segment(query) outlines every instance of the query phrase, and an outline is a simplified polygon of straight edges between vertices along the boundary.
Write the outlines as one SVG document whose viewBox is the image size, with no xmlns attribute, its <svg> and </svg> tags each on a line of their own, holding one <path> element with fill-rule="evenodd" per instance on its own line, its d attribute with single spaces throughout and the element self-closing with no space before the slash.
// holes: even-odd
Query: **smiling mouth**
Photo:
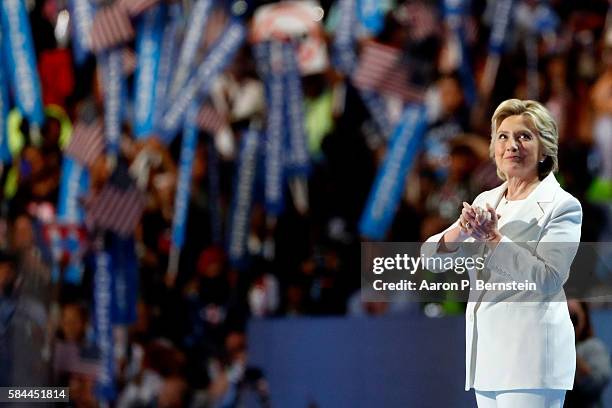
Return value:
<svg viewBox="0 0 612 408">
<path fill-rule="evenodd" d="M 511 157 L 507 157 L 504 159 L 511 160 L 519 160 L 522 158 L 519 156 L 509 156 Z"/>
</svg>

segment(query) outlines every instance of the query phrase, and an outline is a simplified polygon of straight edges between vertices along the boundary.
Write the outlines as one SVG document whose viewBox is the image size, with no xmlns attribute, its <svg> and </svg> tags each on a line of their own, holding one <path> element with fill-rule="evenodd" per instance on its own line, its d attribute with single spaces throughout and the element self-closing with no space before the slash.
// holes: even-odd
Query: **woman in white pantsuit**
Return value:
<svg viewBox="0 0 612 408">
<path fill-rule="evenodd" d="M 459 256 L 465 249 L 461 242 L 480 242 L 487 256 L 484 270 L 469 270 L 470 279 L 482 279 L 492 282 L 500 281 L 533 282 L 544 297 L 530 300 L 515 291 L 496 293 L 492 301 L 483 302 L 483 297 L 474 300 L 471 294 L 466 311 L 466 389 L 475 388 L 479 408 L 549 408 L 562 407 L 566 390 L 572 389 L 575 371 L 575 350 L 574 333 L 563 291 L 580 238 L 582 211 L 579 201 L 561 188 L 553 175 L 557 168 L 558 134 L 556 125 L 547 109 L 537 102 L 512 99 L 500 104 L 492 117 L 491 154 L 497 166 L 497 173 L 505 182 L 495 189 L 481 193 L 470 206 L 466 202 L 458 220 L 446 230 L 429 238 L 422 248 L 424 256 Z"/>
</svg>

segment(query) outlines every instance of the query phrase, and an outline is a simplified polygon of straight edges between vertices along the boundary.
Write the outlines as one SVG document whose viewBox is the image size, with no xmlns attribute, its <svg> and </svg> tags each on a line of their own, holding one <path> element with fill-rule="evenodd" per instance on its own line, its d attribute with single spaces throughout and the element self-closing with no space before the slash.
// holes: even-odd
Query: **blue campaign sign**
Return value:
<svg viewBox="0 0 612 408">
<path fill-rule="evenodd" d="M 356 44 L 355 37 L 355 32 L 357 19 L 356 10 L 356 0 L 339 0 L 340 18 L 334 38 L 332 59 L 335 66 L 346 75 L 350 75 L 357 65 L 357 57 L 355 49 Z"/>
<path fill-rule="evenodd" d="M 360 233 L 365 237 L 376 240 L 380 240 L 384 238 L 392 222 L 405 185 L 405 179 L 418 152 L 426 127 L 426 119 L 425 108 L 421 105 L 408 105 L 405 110 L 399 123 L 394 132 L 384 160 L 377 174 L 363 213 L 359 226 Z"/>
<path fill-rule="evenodd" d="M 235 267 L 240 267 L 243 263 L 247 250 L 246 246 L 250 222 L 249 216 L 253 201 L 256 174 L 257 168 L 259 139 L 263 136 L 258 132 L 251 129 L 242 136 L 241 147 L 237 166 L 229 228 L 228 251 L 230 263 Z"/>
<path fill-rule="evenodd" d="M 185 122 L 179 165 L 178 183 L 175 198 L 174 206 L 175 210 L 172 227 L 172 243 L 175 248 L 179 249 L 183 246 L 185 237 L 186 223 L 190 197 L 191 182 L 193 170 L 193 162 L 197 145 L 198 129 L 194 120 L 198 106 L 191 106 L 188 119 Z"/>
<path fill-rule="evenodd" d="M 165 9 L 164 5 L 158 5 L 146 11 L 142 17 L 137 29 L 136 43 L 137 65 L 135 76 L 134 127 L 134 135 L 138 140 L 151 134 L 154 129 L 154 122 L 156 95 L 162 43 L 164 31 Z"/>
<path fill-rule="evenodd" d="M 282 44 L 278 42 L 271 42 L 270 47 L 270 72 L 266 79 L 267 98 L 269 110 L 266 126 L 265 144 L 264 148 L 265 156 L 265 182 L 264 193 L 267 212 L 272 215 L 278 215 L 282 212 L 284 205 L 284 159 L 283 155 L 286 127 L 284 111 L 285 97 L 284 66 Z"/>
<path fill-rule="evenodd" d="M 74 224 L 81 224 L 84 220 L 84 212 L 82 207 L 79 202 L 79 198 L 85 196 L 89 188 L 89 173 L 86 168 L 68 156 L 64 156 L 62 163 L 62 171 L 61 171 L 57 210 L 57 215 L 58 221 Z"/>
<path fill-rule="evenodd" d="M 73 17 L 71 20 L 72 34 L 72 45 L 75 62 L 78 65 L 82 65 L 91 51 L 90 47 L 91 39 L 90 33 L 93 25 L 94 6 L 88 0 L 70 0 L 69 4 L 70 12 Z"/>
<path fill-rule="evenodd" d="M 95 257 L 94 294 L 94 329 L 98 348 L 100 352 L 101 366 L 100 372 L 97 379 L 96 389 L 96 393 L 103 401 L 111 401 L 116 398 L 113 329 L 112 324 L 112 309 L 114 301 L 113 290 L 113 278 L 111 257 L 108 252 L 103 251 L 99 251 Z"/>
<path fill-rule="evenodd" d="M 491 28 L 491 32 L 489 40 L 489 53 L 493 55 L 498 55 L 502 53 L 506 39 L 507 33 L 512 20 L 513 0 L 497 0 L 495 7 L 495 11 Z"/>
<path fill-rule="evenodd" d="M 285 76 L 285 84 L 286 90 L 283 94 L 285 101 L 284 105 L 287 130 L 287 144 L 288 146 L 286 167 L 289 175 L 308 175 L 310 168 L 310 160 L 307 145 L 307 139 L 305 127 L 304 108 L 304 102 L 300 72 L 296 56 L 296 50 L 293 45 L 288 42 L 283 45 L 283 61 L 286 67 Z"/>
<path fill-rule="evenodd" d="M 102 71 L 104 87 L 104 127 L 107 146 L 107 151 L 114 154 L 118 154 L 120 141 L 123 110 L 125 103 L 126 94 L 125 83 L 123 72 L 123 49 L 117 48 L 106 52 L 100 56 L 100 60 Z"/>
<path fill-rule="evenodd" d="M 4 67 L 0 63 L 0 162 L 4 164 L 10 161 L 12 157 L 10 151 L 8 143 L 8 134 L 7 121 L 9 109 L 9 98 L 6 79 L 4 71 Z M 1 36 L 0 34 L 0 51 L 1 49 Z"/>
<path fill-rule="evenodd" d="M 202 97 L 207 94 L 216 78 L 230 62 L 246 38 L 247 28 L 239 19 L 231 19 L 218 40 L 197 70 L 190 78 L 178 93 L 176 98 L 172 101 L 159 124 L 159 130 L 165 142 L 170 143 L 180 128 L 191 103 L 199 103 Z"/>
<path fill-rule="evenodd" d="M 24 0 L 3 0 L 0 4 L 0 11 L 6 59 L 8 64 L 8 70 L 11 76 L 11 82 L 15 97 L 15 101 L 19 109 L 30 122 L 41 127 L 44 121 L 44 114 L 41 93 L 41 88 L 38 73 L 30 25 Z"/>
</svg>

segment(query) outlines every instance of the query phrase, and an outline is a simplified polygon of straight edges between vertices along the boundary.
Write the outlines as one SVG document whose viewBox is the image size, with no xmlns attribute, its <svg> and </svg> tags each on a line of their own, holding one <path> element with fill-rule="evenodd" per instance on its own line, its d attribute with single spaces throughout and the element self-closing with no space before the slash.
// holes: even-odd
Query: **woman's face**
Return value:
<svg viewBox="0 0 612 408">
<path fill-rule="evenodd" d="M 494 143 L 495 161 L 498 168 L 505 175 L 507 179 L 511 178 L 528 179 L 532 178 L 538 174 L 537 169 L 538 161 L 543 159 L 544 156 L 540 153 L 540 143 L 537 132 L 529 120 L 520 115 L 515 115 L 508 117 L 502 121 L 493 137 L 495 138 Z"/>
</svg>

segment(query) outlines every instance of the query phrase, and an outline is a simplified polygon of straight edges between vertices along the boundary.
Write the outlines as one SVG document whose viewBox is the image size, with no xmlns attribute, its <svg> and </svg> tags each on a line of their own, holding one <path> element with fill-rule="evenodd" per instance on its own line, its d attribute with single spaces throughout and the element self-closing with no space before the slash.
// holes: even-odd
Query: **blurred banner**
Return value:
<svg viewBox="0 0 612 408">
<path fill-rule="evenodd" d="M 104 251 L 98 251 L 95 256 L 94 295 L 94 326 L 96 338 L 96 342 L 100 352 L 101 368 L 100 373 L 97 379 L 96 394 L 103 401 L 109 403 L 113 401 L 116 397 L 115 374 L 114 348 L 112 318 L 112 310 L 115 303 L 113 285 L 113 267 L 111 258 L 108 252 Z"/>
<path fill-rule="evenodd" d="M 201 102 L 202 98 L 210 92 L 213 82 L 231 61 L 246 37 L 246 28 L 242 22 L 237 19 L 232 19 L 228 23 L 224 31 L 219 38 L 196 71 L 185 84 L 169 106 L 160 123 L 160 129 L 167 144 L 172 141 L 182 124 L 187 110 L 192 102 Z"/>
<path fill-rule="evenodd" d="M 69 3 L 70 14 L 72 15 L 71 23 L 72 31 L 72 44 L 74 58 L 76 65 L 82 65 L 87 57 L 91 52 L 91 31 L 93 24 L 94 9 L 89 0 L 70 0 Z"/>
<path fill-rule="evenodd" d="M 8 133 L 7 118 L 10 104 L 8 90 L 8 85 L 3 67 L 0 63 L 0 161 L 4 167 L 12 158 L 8 143 Z M 2 34 L 0 31 L 0 44 L 2 44 Z"/>
<path fill-rule="evenodd" d="M 406 108 L 400 121 L 391 139 L 383 162 L 379 169 L 359 224 L 359 230 L 362 236 L 376 240 L 383 240 L 392 222 L 406 184 L 406 177 L 413 164 L 425 132 L 426 122 L 425 110 L 423 106 L 411 104 Z"/>
<path fill-rule="evenodd" d="M 134 136 L 138 139 L 149 136 L 153 132 L 157 101 L 156 92 L 158 88 L 161 50 L 164 31 L 164 24 L 166 20 L 166 6 L 160 5 L 152 8 L 144 13 L 137 29 L 136 42 L 137 66 L 135 75 L 134 106 Z"/>
<path fill-rule="evenodd" d="M 242 137 L 240 153 L 237 163 L 236 177 L 234 183 L 233 195 L 229 225 L 228 252 L 230 261 L 233 266 L 238 267 L 243 266 L 247 251 L 247 241 L 250 224 L 250 211 L 252 206 L 253 200 L 259 146 L 262 135 L 254 129 L 249 129 Z"/>
<path fill-rule="evenodd" d="M 118 48 L 104 52 L 100 57 L 104 95 L 104 112 L 105 132 L 107 153 L 112 156 L 116 157 L 119 153 L 122 128 L 122 124 L 125 112 L 127 93 L 123 71 L 123 48 Z"/>
<path fill-rule="evenodd" d="M 44 117 L 39 76 L 37 69 L 36 57 L 29 20 L 24 0 L 5 0 L 0 3 L 0 11 L 3 31 L 2 36 L 5 53 L 7 59 L 8 71 L 11 76 L 11 82 L 16 104 L 27 119 L 34 125 L 41 127 L 44 121 Z"/>
</svg>

